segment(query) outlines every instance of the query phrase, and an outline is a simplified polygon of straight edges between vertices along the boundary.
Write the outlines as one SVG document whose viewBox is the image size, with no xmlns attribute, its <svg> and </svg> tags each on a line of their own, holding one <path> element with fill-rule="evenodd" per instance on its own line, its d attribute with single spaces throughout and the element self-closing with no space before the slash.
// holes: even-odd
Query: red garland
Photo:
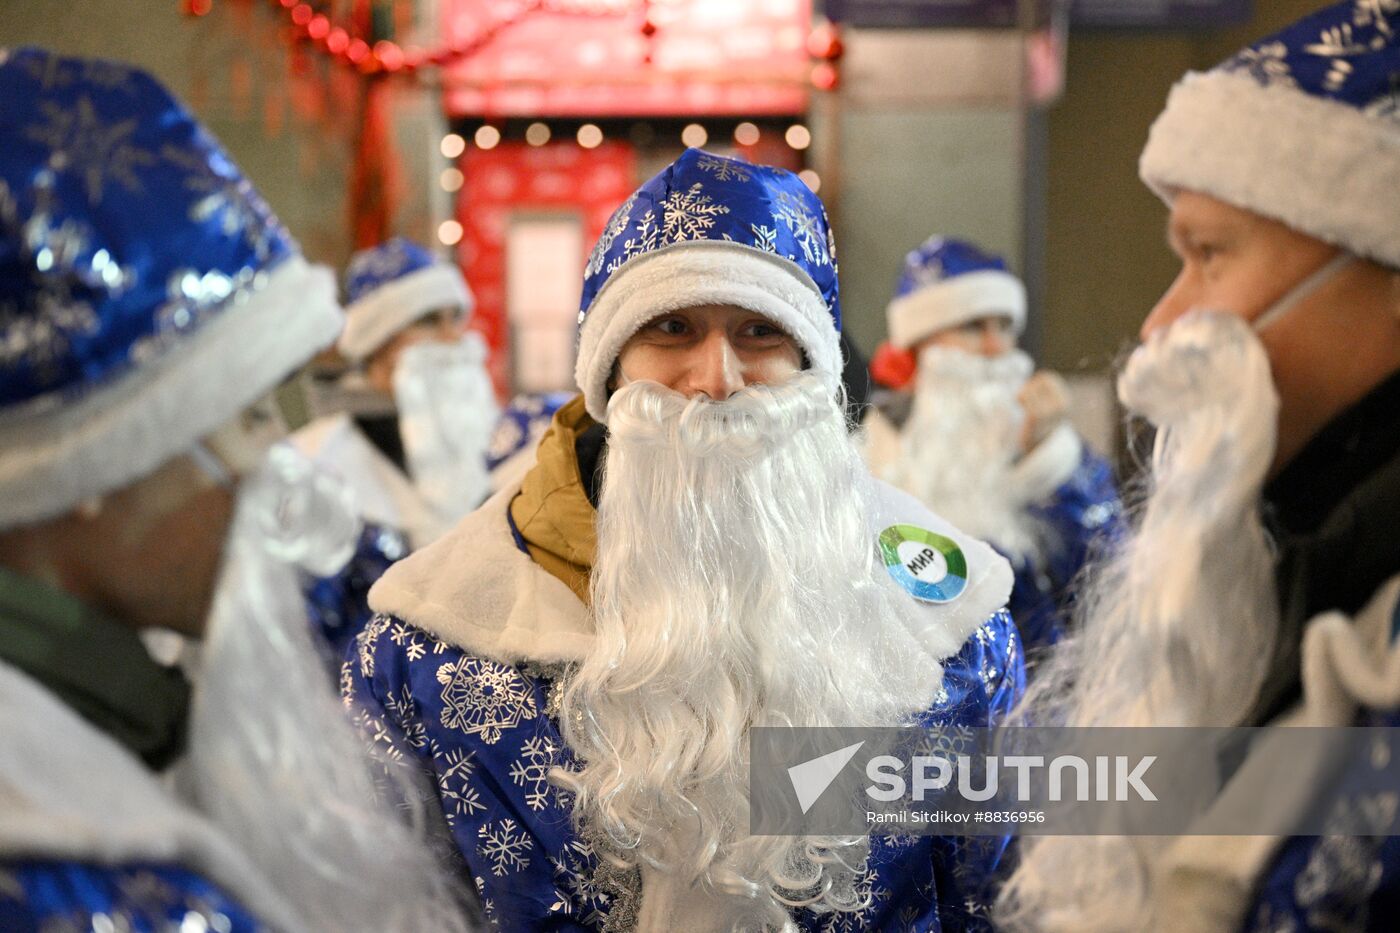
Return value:
<svg viewBox="0 0 1400 933">
<path fill-rule="evenodd" d="M 616 11 L 590 11 L 571 9 L 552 9 L 552 0 L 534 0 L 519 7 L 512 15 L 500 20 L 470 39 L 431 50 L 401 46 L 391 40 L 382 40 L 371 46 L 361 38 L 351 38 L 351 31 L 333 23 L 326 15 L 316 13 L 309 4 L 300 0 L 271 0 L 286 12 L 295 31 L 329 56 L 365 74 L 384 73 L 412 73 L 423 67 L 439 67 L 475 53 L 486 46 L 502 32 L 534 13 L 544 11 L 574 15 L 595 16 L 619 15 Z"/>
<path fill-rule="evenodd" d="M 500 20 L 470 39 L 428 50 L 412 46 L 404 47 L 390 40 L 381 40 L 370 46 L 364 39 L 352 36 L 352 30 L 336 24 L 302 0 L 269 0 L 286 13 L 294 30 L 319 50 L 336 60 L 365 74 L 413 73 L 424 67 L 440 67 L 478 52 L 503 32 L 534 13 L 543 11 L 576 16 L 617 16 L 619 11 L 574 9 L 567 4 L 556 6 L 557 0 L 537 0 L 521 5 L 512 15 Z M 811 76 L 812 84 L 821 90 L 833 90 L 839 81 L 836 64 L 844 52 L 839 27 L 829 22 L 815 27 L 808 41 L 808 52 L 816 62 Z M 212 0 L 182 0 L 185 12 L 194 16 L 204 16 L 212 6 Z M 639 0 L 638 8 L 644 14 L 642 32 L 649 37 L 657 30 L 649 15 L 650 0 Z"/>
</svg>

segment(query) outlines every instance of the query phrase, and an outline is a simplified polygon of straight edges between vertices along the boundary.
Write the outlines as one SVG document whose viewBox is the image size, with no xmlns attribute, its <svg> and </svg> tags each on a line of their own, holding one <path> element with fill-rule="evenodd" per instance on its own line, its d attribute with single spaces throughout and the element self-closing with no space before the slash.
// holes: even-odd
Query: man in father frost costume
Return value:
<svg viewBox="0 0 1400 933">
<path fill-rule="evenodd" d="M 271 389 L 336 337 L 342 322 L 330 273 L 312 264 L 211 135 L 148 74 L 119 64 L 16 48 L 0 53 L 0 930 L 463 930 L 463 905 L 419 838 L 374 799 L 374 771 L 315 653 L 302 590 L 306 571 L 325 577 L 343 565 L 355 546 L 356 522 L 339 489 L 286 447 Z M 156 662 L 142 638 L 164 629 L 202 643 L 195 677 Z"/>
<path fill-rule="evenodd" d="M 791 173 L 690 150 L 618 208 L 593 253 L 585 277 L 577 376 L 583 395 L 559 411 L 525 480 L 502 491 L 445 538 L 392 568 L 370 595 L 378 616 L 345 661 L 344 684 L 369 734 L 386 752 L 430 767 L 456 846 L 480 889 L 488 915 L 507 930 L 571 925 L 589 929 L 972 929 L 984 927 L 985 882 L 999 861 L 1004 840 L 751 837 L 748 833 L 748 729 L 756 725 L 894 725 L 919 719 L 987 726 L 1019 696 L 1024 674 L 1014 626 L 1003 609 L 1012 578 L 1004 559 L 866 473 L 846 431 L 839 395 L 838 305 L 834 247 L 821 202 Z M 893 525 L 931 536 L 966 557 L 968 573 L 923 580 L 884 566 L 874 544 Z"/>
<path fill-rule="evenodd" d="M 1169 240 L 1182 262 L 1180 275 L 1143 324 L 1143 340 L 1118 382 L 1122 401 L 1157 427 L 1149 494 L 1134 534 L 1084 599 L 1080 633 L 1039 677 L 1027 702 L 1033 719 L 1089 726 L 1395 726 L 1400 699 L 1397 598 L 1400 588 L 1400 190 L 1400 11 L 1390 4 L 1348 0 L 1317 12 L 1205 73 L 1188 75 L 1176 86 L 1152 131 L 1140 165 L 1143 180 L 1170 205 Z M 1362 816 L 1379 812 L 1362 795 L 1348 795 L 1327 811 L 1326 836 L 1130 838 L 1045 837 L 1026 841 L 1003 902 L 1005 924 L 1015 930 L 1307 931 L 1393 929 L 1400 899 L 1400 836 Z M 1260 798 L 1284 776 L 1245 760 L 1219 799 Z M 1338 764 L 1342 774 L 1303 791 L 1316 800 L 1374 764 L 1369 760 Z M 1299 775 L 1316 763 L 1297 761 Z"/>
</svg>

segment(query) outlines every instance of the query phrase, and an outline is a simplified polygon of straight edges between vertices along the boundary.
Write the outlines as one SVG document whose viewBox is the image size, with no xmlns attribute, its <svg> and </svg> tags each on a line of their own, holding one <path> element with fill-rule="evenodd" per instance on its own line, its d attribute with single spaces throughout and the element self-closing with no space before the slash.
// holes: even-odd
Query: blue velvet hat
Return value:
<svg viewBox="0 0 1400 933">
<path fill-rule="evenodd" d="M 377 246 L 355 253 L 347 267 L 345 278 L 347 324 L 337 346 L 341 354 L 355 363 L 363 360 L 400 331 L 438 309 L 454 309 L 468 316 L 474 307 L 473 297 L 459 269 L 411 240 L 397 237 Z"/>
<path fill-rule="evenodd" d="M 1171 92 L 1166 108 L 1153 127 L 1139 167 L 1143 180 L 1169 203 L 1179 189 L 1200 192 L 1286 224 L 1291 228 L 1389 266 L 1400 268 L 1400 109 L 1400 7 L 1390 0 L 1347 0 L 1335 3 L 1240 52 L 1209 72 L 1188 74 Z"/>
<path fill-rule="evenodd" d="M 964 241 L 934 236 L 906 255 L 895 295 L 886 310 L 890 343 L 900 349 L 908 349 L 930 335 L 986 316 L 1001 315 L 1009 318 L 1018 333 L 1024 330 L 1027 306 L 1026 292 L 1023 283 L 1007 270 L 1004 260 Z"/>
<path fill-rule="evenodd" d="M 580 347 L 575 375 L 591 415 L 600 422 L 606 419 L 608 377 L 625 342 L 643 326 L 663 313 L 709 304 L 730 304 L 761 313 L 786 330 L 803 350 L 811 369 L 837 389 L 842 367 L 838 336 L 840 313 L 834 240 L 822 203 L 800 178 L 788 171 L 727 158 L 692 148 L 635 192 L 612 216 L 590 257 L 585 272 L 580 315 Z"/>
<path fill-rule="evenodd" d="M 237 415 L 335 338 L 342 320 L 330 271 L 306 264 L 294 240 L 211 135 L 148 73 L 110 62 L 62 57 L 39 49 L 0 50 L 0 528 L 62 515 L 85 499 L 123 487 L 152 471 Z"/>
</svg>

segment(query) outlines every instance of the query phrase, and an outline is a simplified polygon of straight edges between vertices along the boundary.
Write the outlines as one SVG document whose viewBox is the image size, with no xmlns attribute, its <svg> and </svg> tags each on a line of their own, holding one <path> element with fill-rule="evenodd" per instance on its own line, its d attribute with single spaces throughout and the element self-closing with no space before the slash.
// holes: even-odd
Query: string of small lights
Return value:
<svg viewBox="0 0 1400 933">
<path fill-rule="evenodd" d="M 338 23 L 303 0 L 270 0 L 271 4 L 283 12 L 296 36 L 307 41 L 313 48 L 342 64 L 365 74 L 412 74 L 426 68 L 441 67 L 474 54 L 489 44 L 501 33 L 536 13 L 590 17 L 616 17 L 632 11 L 612 5 L 590 5 L 568 0 L 534 0 L 524 3 L 471 37 L 452 42 L 435 49 L 426 49 L 385 39 L 370 43 L 353 29 Z M 205 16 L 212 10 L 214 0 L 181 0 L 184 12 L 192 16 Z M 650 0 L 640 0 L 640 7 L 644 10 Z"/>
<path fill-rule="evenodd" d="M 590 3 L 579 0 L 529 0 L 470 37 L 457 40 L 432 50 L 384 39 L 371 43 L 350 28 L 336 22 L 304 0 L 268 0 L 286 16 L 294 34 L 337 62 L 366 74 L 414 74 L 426 68 L 441 67 L 471 56 L 490 44 L 498 35 L 537 13 L 609 19 L 642 12 L 640 32 L 650 38 L 658 30 L 649 14 L 650 0 L 636 0 L 636 6 L 614 3 Z M 809 80 L 818 90 L 833 91 L 840 80 L 836 65 L 844 50 L 837 26 L 828 22 L 815 27 L 807 41 L 809 55 L 815 62 Z M 187 15 L 199 17 L 211 12 L 214 0 L 181 0 L 182 8 Z"/>
</svg>

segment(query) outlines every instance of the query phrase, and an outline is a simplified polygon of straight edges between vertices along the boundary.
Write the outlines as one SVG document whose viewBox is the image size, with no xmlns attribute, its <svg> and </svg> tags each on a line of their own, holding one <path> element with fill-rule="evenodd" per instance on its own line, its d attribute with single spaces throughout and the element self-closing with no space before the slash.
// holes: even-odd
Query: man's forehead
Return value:
<svg viewBox="0 0 1400 933">
<path fill-rule="evenodd" d="M 755 310 L 732 304 L 704 304 L 685 307 L 674 313 L 720 318 L 732 316 L 759 316 L 768 319 L 768 315 Z"/>
<path fill-rule="evenodd" d="M 1282 225 L 1277 222 L 1251 211 L 1203 193 L 1186 190 L 1181 190 L 1173 198 L 1168 221 L 1168 236 L 1214 230 L 1239 229 L 1250 227 Z"/>
<path fill-rule="evenodd" d="M 694 324 L 710 327 L 727 327 L 743 322 L 759 319 L 787 333 L 788 327 L 768 314 L 762 311 L 731 304 L 707 304 L 689 306 L 655 314 L 644 327 L 667 318 L 684 318 Z"/>
</svg>

